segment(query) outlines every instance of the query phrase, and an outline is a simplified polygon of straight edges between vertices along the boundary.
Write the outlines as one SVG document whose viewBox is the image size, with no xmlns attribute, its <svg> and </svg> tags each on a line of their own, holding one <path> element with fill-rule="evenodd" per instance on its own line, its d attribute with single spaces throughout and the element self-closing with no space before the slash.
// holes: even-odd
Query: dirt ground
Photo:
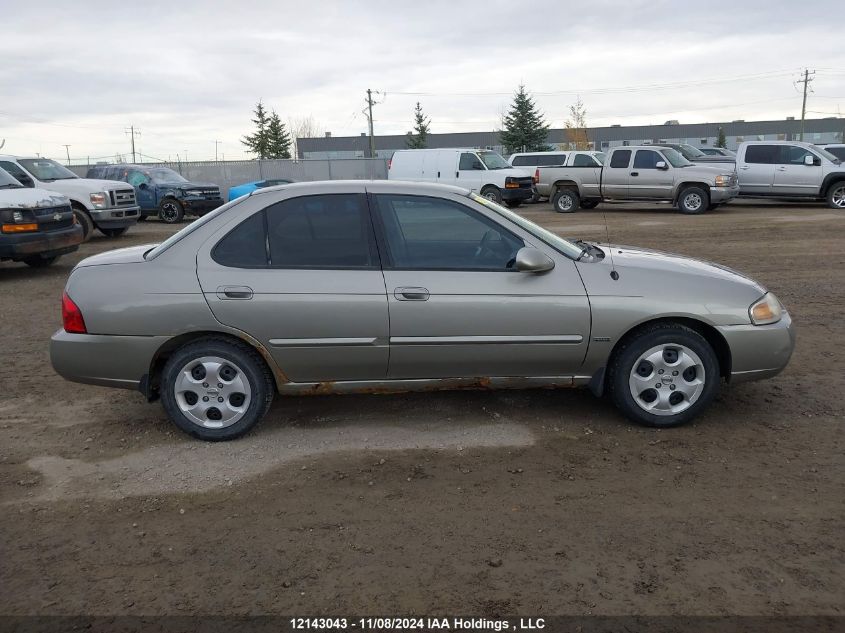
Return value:
<svg viewBox="0 0 845 633">
<path fill-rule="evenodd" d="M 820 206 L 734 204 L 699 217 L 681 216 L 665 206 L 606 205 L 569 215 L 554 214 L 546 204 L 523 207 L 523 214 L 564 235 L 605 241 L 604 215 L 610 240 L 711 259 L 748 273 L 776 292 L 795 319 L 799 340 L 791 363 L 781 375 L 768 381 L 723 388 L 717 402 L 694 424 L 664 432 L 631 426 L 609 403 L 585 391 L 463 392 L 406 395 L 279 397 L 257 431 L 237 442 L 211 445 L 188 438 L 170 426 L 159 403 L 148 405 L 139 394 L 66 383 L 49 366 L 48 339 L 60 325 L 60 293 L 71 267 L 81 258 L 107 249 L 162 240 L 172 229 L 152 221 L 113 241 L 99 236 L 46 271 L 0 263 L 0 614 L 462 614 L 491 616 L 573 614 L 842 615 L 845 610 L 845 463 L 842 438 L 845 419 L 845 214 Z"/>
</svg>

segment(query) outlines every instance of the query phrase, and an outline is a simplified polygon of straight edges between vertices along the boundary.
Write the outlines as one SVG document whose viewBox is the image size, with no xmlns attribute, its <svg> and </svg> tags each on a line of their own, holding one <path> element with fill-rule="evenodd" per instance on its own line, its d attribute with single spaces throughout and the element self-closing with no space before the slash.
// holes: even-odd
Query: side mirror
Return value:
<svg viewBox="0 0 845 633">
<path fill-rule="evenodd" d="M 666 162 L 664 161 L 657 161 L 655 165 L 656 169 L 663 170 L 668 170 L 668 166 Z"/>
<path fill-rule="evenodd" d="M 807 166 L 813 166 L 815 163 L 815 157 L 809 154 L 804 156 L 804 164 Z"/>
<path fill-rule="evenodd" d="M 538 249 L 530 247 L 523 247 L 517 253 L 515 259 L 515 267 L 519 272 L 536 273 L 546 272 L 553 269 L 555 265 L 554 261 Z"/>
<path fill-rule="evenodd" d="M 139 190 L 140 189 L 143 190 L 147 190 L 149 187 L 147 183 L 143 182 L 138 185 Z"/>
</svg>

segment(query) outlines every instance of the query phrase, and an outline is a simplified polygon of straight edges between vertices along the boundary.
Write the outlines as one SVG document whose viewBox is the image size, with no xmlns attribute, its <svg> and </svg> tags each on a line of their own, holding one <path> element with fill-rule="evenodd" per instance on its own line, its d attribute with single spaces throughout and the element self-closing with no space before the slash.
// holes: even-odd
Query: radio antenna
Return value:
<svg viewBox="0 0 845 633">
<path fill-rule="evenodd" d="M 608 250 L 610 257 L 611 269 L 610 276 L 614 281 L 619 279 L 619 273 L 616 271 L 612 252 L 613 248 L 610 243 L 609 230 L 606 215 L 604 208 L 602 208 L 602 213 L 605 227 L 607 244 L 608 244 Z"/>
</svg>

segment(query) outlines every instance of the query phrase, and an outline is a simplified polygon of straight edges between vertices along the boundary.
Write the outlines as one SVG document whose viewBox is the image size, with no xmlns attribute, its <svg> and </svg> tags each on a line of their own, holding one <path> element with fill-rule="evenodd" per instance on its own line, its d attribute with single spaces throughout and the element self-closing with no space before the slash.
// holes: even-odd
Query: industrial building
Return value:
<svg viewBox="0 0 845 633">
<path fill-rule="evenodd" d="M 765 121 L 745 121 L 687 124 L 670 121 L 662 125 L 618 126 L 587 128 L 587 138 L 592 148 L 602 151 L 617 146 L 665 142 L 688 143 L 697 147 L 716 145 L 720 128 L 724 131 L 728 149 L 735 149 L 740 142 L 755 140 L 799 140 L 802 121 L 789 118 L 783 120 Z M 335 137 L 328 133 L 323 137 L 297 139 L 299 157 L 306 159 L 334 159 L 370 157 L 370 144 L 368 136 Z M 480 132 L 429 134 L 427 142 L 429 148 L 463 147 L 484 148 L 505 153 L 497 131 Z M 813 143 L 842 143 L 845 130 L 845 118 L 832 117 L 820 119 L 809 119 L 804 122 L 804 140 Z M 395 150 L 407 148 L 408 135 L 375 136 L 376 158 L 390 158 Z M 568 149 L 574 138 L 568 129 L 550 129 L 547 143 L 554 149 Z M 583 133 L 579 131 L 579 138 L 583 138 Z"/>
</svg>

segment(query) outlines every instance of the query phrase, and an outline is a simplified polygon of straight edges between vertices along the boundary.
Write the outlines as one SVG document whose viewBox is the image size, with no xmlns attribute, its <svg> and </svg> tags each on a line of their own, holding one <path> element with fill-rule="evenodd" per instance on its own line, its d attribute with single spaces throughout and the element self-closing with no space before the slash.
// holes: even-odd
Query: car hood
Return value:
<svg viewBox="0 0 845 633">
<path fill-rule="evenodd" d="M 765 287 L 744 274 L 719 264 L 675 254 L 635 247 L 601 244 L 600 248 L 606 253 L 603 259 L 576 263 L 590 299 L 602 297 L 635 298 L 654 312 L 654 316 L 675 314 L 702 318 L 714 324 L 748 323 L 748 307 L 767 292 Z M 615 270 L 619 277 L 614 280 L 610 273 Z"/>
<path fill-rule="evenodd" d="M 104 252 L 84 259 L 77 264 L 76 268 L 94 266 L 113 264 L 122 264 L 141 263 L 145 261 L 144 256 L 145 253 L 156 246 L 158 244 L 152 243 L 148 244 L 123 248 Z"/>
<path fill-rule="evenodd" d="M 27 208 L 25 209 L 52 207 L 66 205 L 70 205 L 69 199 L 60 193 L 38 188 L 33 189 L 29 188 L 15 188 L 13 189 L 0 189 L 0 208 L 10 209 L 11 208 Z"/>
<path fill-rule="evenodd" d="M 161 183 L 156 186 L 167 188 L 190 189 L 201 188 L 205 189 L 210 188 L 219 188 L 218 185 L 211 183 L 183 182 L 174 182 L 170 183 Z"/>
<path fill-rule="evenodd" d="M 46 188 L 68 194 L 86 194 L 107 191 L 125 190 L 131 187 L 125 183 L 118 181 L 98 179 L 79 178 L 73 179 L 59 180 L 41 183 Z"/>
</svg>

